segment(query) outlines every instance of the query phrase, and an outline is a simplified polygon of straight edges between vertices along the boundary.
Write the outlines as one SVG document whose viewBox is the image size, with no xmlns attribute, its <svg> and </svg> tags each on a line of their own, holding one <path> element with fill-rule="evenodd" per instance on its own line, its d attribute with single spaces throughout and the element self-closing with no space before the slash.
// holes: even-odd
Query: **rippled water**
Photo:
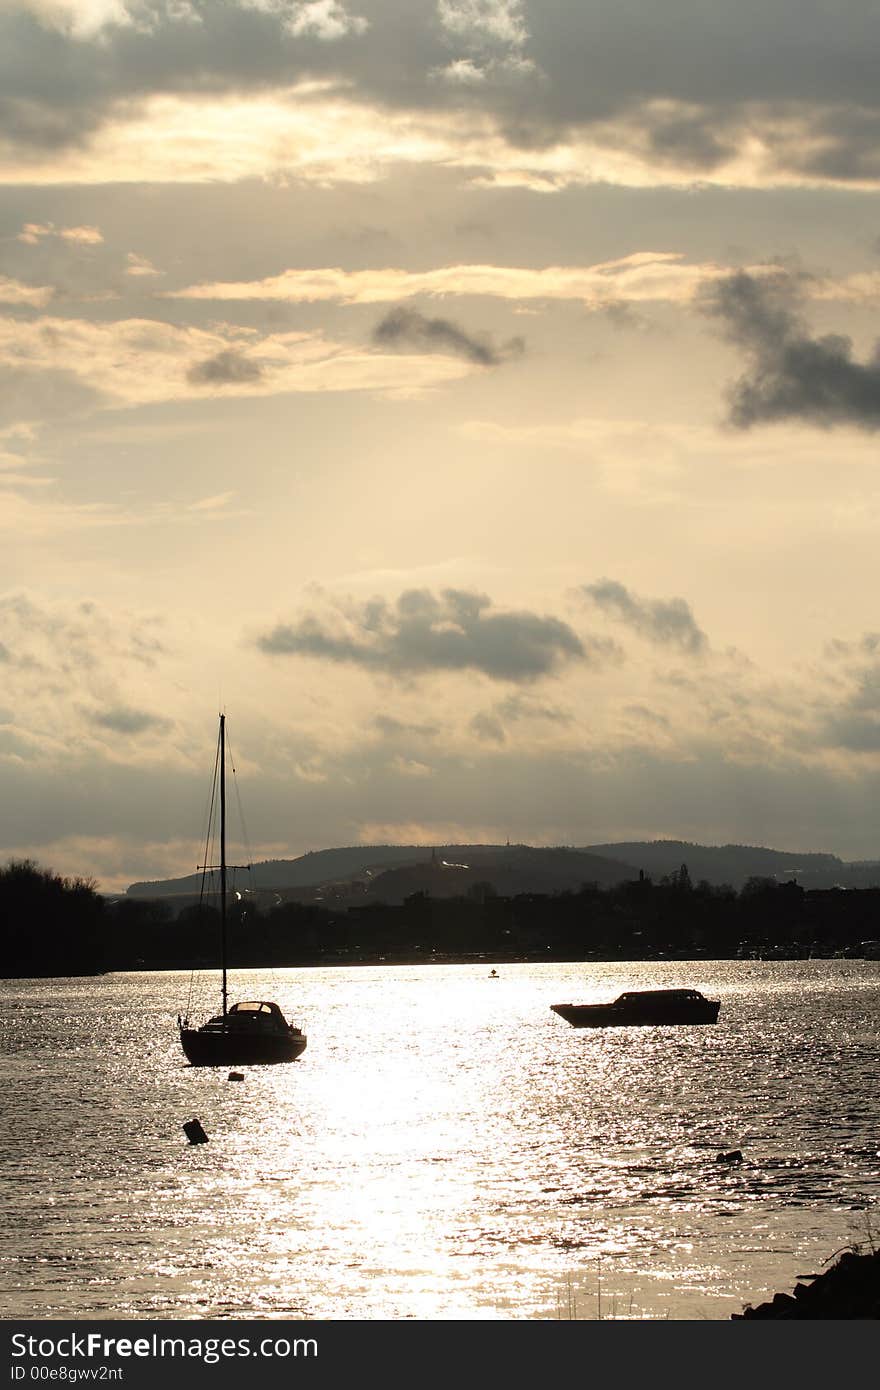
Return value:
<svg viewBox="0 0 880 1390">
<path fill-rule="evenodd" d="M 174 1019 L 187 1000 L 188 975 L 163 973 L 0 983 L 5 1125 L 0 1314 L 7 1318 L 720 1318 L 816 1269 L 837 1248 L 865 1236 L 880 1193 L 880 964 L 873 962 L 703 962 L 500 966 L 500 980 L 486 978 L 491 964 L 241 972 L 234 997 L 275 997 L 309 1035 L 308 1051 L 293 1065 L 247 1069 L 244 1083 L 229 1083 L 225 1069 L 191 1069 L 179 1051 Z M 668 1029 L 574 1030 L 549 1010 L 550 1003 L 612 998 L 622 989 L 687 984 L 723 1001 L 718 1026 Z M 212 1142 L 191 1148 L 180 1126 L 198 1115 Z M 718 1150 L 742 1149 L 742 1166 L 716 1164 Z"/>
</svg>

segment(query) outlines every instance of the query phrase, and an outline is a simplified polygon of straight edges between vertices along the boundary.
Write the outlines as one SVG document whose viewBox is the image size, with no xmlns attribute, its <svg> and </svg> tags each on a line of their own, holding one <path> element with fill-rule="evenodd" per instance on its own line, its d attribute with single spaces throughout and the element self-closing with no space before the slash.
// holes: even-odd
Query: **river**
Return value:
<svg viewBox="0 0 880 1390">
<path fill-rule="evenodd" d="M 719 1319 L 792 1284 L 842 1247 L 877 1235 L 880 1182 L 880 963 L 863 961 L 701 961 L 534 965 L 486 963 L 245 971 L 235 976 L 233 998 L 275 998 L 310 1037 L 307 1052 L 289 1066 L 244 1068 L 244 1081 L 230 1082 L 226 1069 L 192 1069 L 180 1051 L 174 1018 L 186 1006 L 189 976 L 165 971 L 0 983 L 5 1125 L 0 1313 L 6 1319 L 555 1319 Z M 613 999 L 622 989 L 689 985 L 722 1002 L 717 1026 L 576 1031 L 550 1011 L 550 1003 Z M 211 1142 L 190 1147 L 181 1125 L 198 1116 Z M 718 1153 L 739 1149 L 743 1163 L 718 1163 Z"/>
</svg>

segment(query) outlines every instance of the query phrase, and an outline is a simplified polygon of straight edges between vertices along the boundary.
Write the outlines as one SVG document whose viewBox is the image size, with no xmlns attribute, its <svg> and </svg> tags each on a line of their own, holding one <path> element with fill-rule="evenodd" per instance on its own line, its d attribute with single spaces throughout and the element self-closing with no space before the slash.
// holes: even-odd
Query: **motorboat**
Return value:
<svg viewBox="0 0 880 1390">
<path fill-rule="evenodd" d="M 550 1008 L 575 1027 L 648 1026 L 683 1025 L 716 1023 L 720 1009 L 720 1001 L 707 1000 L 700 991 L 693 989 L 665 989 L 623 992 L 614 1002 L 603 1004 L 553 1004 Z"/>
</svg>

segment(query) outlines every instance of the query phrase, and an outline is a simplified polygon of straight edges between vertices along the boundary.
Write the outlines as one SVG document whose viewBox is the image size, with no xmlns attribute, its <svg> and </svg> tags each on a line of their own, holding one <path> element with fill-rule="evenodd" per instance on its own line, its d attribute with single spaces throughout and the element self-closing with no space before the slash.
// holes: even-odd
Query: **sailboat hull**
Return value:
<svg viewBox="0 0 880 1390">
<path fill-rule="evenodd" d="M 220 1066 L 269 1064 L 290 1062 L 300 1056 L 307 1046 L 306 1036 L 300 1032 L 292 1032 L 288 1035 L 248 1035 L 207 1025 L 201 1029 L 180 1029 L 180 1040 L 185 1055 L 193 1066 Z"/>
</svg>

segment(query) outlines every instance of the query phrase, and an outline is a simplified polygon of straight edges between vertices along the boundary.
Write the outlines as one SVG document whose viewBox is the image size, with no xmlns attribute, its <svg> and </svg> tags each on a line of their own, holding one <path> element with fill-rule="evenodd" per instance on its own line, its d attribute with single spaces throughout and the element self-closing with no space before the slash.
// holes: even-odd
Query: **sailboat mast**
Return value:
<svg viewBox="0 0 880 1390">
<path fill-rule="evenodd" d="M 225 768 L 225 715 L 221 713 L 219 738 L 220 790 L 220 898 L 221 934 L 222 996 L 222 1014 L 225 1019 L 227 1013 L 227 911 L 226 894 L 227 890 L 226 847 L 226 791 Z"/>
</svg>

